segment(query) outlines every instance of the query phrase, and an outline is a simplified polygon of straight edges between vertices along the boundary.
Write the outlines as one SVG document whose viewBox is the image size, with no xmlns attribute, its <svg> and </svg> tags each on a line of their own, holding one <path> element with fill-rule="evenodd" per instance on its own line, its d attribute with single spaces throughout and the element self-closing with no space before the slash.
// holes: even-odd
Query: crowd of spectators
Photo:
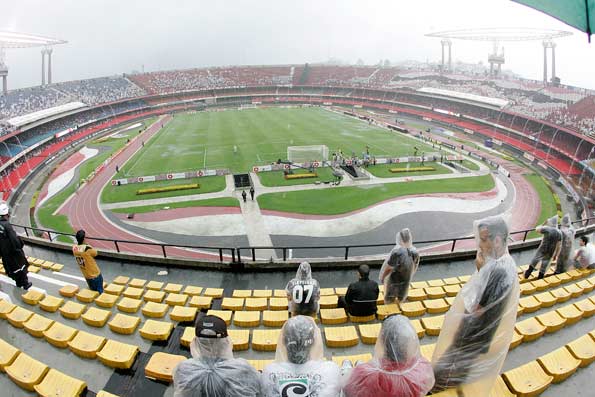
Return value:
<svg viewBox="0 0 595 397">
<path fill-rule="evenodd" d="M 30 113 L 71 102 L 65 94 L 51 87 L 33 87 L 22 89 L 9 91 L 6 95 L 0 95 L 0 119 L 5 119 Z"/>
<path fill-rule="evenodd" d="M 117 75 L 112 77 L 104 77 L 84 80 L 72 81 L 55 84 L 52 87 L 69 96 L 74 100 L 80 101 L 89 105 L 114 102 L 123 99 L 142 96 L 146 94 L 145 91 L 125 78 Z"/>
</svg>

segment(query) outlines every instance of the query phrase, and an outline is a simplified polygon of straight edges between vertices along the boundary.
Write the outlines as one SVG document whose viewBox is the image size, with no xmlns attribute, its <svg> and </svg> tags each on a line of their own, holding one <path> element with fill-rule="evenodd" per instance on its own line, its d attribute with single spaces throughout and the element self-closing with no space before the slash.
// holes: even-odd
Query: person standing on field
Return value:
<svg viewBox="0 0 595 397">
<path fill-rule="evenodd" d="M 244 204 L 245 203 L 247 202 L 247 195 L 244 189 L 241 194 Z"/>
<path fill-rule="evenodd" d="M 255 191 L 254 187 L 252 186 L 251 185 L 249 192 L 250 192 L 251 200 L 254 201 Z"/>
<path fill-rule="evenodd" d="M 86 234 L 84 230 L 78 230 L 75 236 L 78 244 L 73 246 L 73 254 L 90 289 L 103 294 L 103 278 L 95 260 L 98 251 L 84 242 Z"/>
</svg>

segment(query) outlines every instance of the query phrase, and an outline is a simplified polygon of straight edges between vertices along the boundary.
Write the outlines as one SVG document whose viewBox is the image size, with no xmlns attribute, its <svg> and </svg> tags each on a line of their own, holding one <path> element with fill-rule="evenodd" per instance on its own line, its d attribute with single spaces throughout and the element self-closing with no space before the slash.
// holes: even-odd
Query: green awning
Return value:
<svg viewBox="0 0 595 397">
<path fill-rule="evenodd" d="M 543 12 L 575 28 L 587 33 L 590 41 L 590 37 L 593 30 L 592 26 L 595 24 L 595 0 L 512 0 L 518 3 L 522 4 Z"/>
</svg>

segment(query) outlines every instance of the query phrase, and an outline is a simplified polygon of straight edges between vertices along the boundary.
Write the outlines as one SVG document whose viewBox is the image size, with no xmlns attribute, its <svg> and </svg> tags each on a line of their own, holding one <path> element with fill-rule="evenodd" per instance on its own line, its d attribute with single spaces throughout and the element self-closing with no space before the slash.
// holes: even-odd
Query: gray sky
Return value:
<svg viewBox="0 0 595 397">
<path fill-rule="evenodd" d="M 438 60 L 440 56 L 440 40 L 424 37 L 425 33 L 440 30 L 485 27 L 522 27 L 564 29 L 575 33 L 571 37 L 560 39 L 556 50 L 557 72 L 563 83 L 595 89 L 595 43 L 588 45 L 586 35 L 544 14 L 507 0 L 376 0 L 372 1 L 354 0 L 209 0 L 3 0 L 0 15 L 0 29 L 51 36 L 67 40 L 68 44 L 56 47 L 53 57 L 54 82 L 117 74 L 143 68 L 147 71 L 209 66 L 249 64 L 281 64 L 325 61 L 331 57 L 353 62 L 360 58 L 370 65 L 388 57 L 391 61 L 414 60 Z M 505 43 L 506 62 L 505 67 L 528 78 L 542 79 L 543 50 L 540 42 L 521 43 Z M 41 79 L 40 49 L 7 50 L 10 88 L 38 85 Z M 453 59 L 471 63 L 486 62 L 491 43 L 454 42 Z"/>
</svg>

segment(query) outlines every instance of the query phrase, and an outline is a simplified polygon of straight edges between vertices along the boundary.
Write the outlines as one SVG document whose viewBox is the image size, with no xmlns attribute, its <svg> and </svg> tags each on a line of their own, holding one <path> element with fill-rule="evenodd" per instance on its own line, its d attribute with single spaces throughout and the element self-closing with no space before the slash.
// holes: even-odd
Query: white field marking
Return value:
<svg viewBox="0 0 595 397">
<path fill-rule="evenodd" d="M 262 161 L 258 153 L 255 155 L 257 156 L 257 160 L 258 162 L 262 162 Z"/>
<path fill-rule="evenodd" d="M 52 272 L 53 275 L 62 276 L 62 277 L 74 279 L 80 281 L 86 281 L 84 277 L 73 275 L 61 272 Z"/>
<path fill-rule="evenodd" d="M 206 165 L 207 151 L 207 146 L 205 146 L 204 149 L 203 165 L 203 169 L 206 169 Z"/>
</svg>

